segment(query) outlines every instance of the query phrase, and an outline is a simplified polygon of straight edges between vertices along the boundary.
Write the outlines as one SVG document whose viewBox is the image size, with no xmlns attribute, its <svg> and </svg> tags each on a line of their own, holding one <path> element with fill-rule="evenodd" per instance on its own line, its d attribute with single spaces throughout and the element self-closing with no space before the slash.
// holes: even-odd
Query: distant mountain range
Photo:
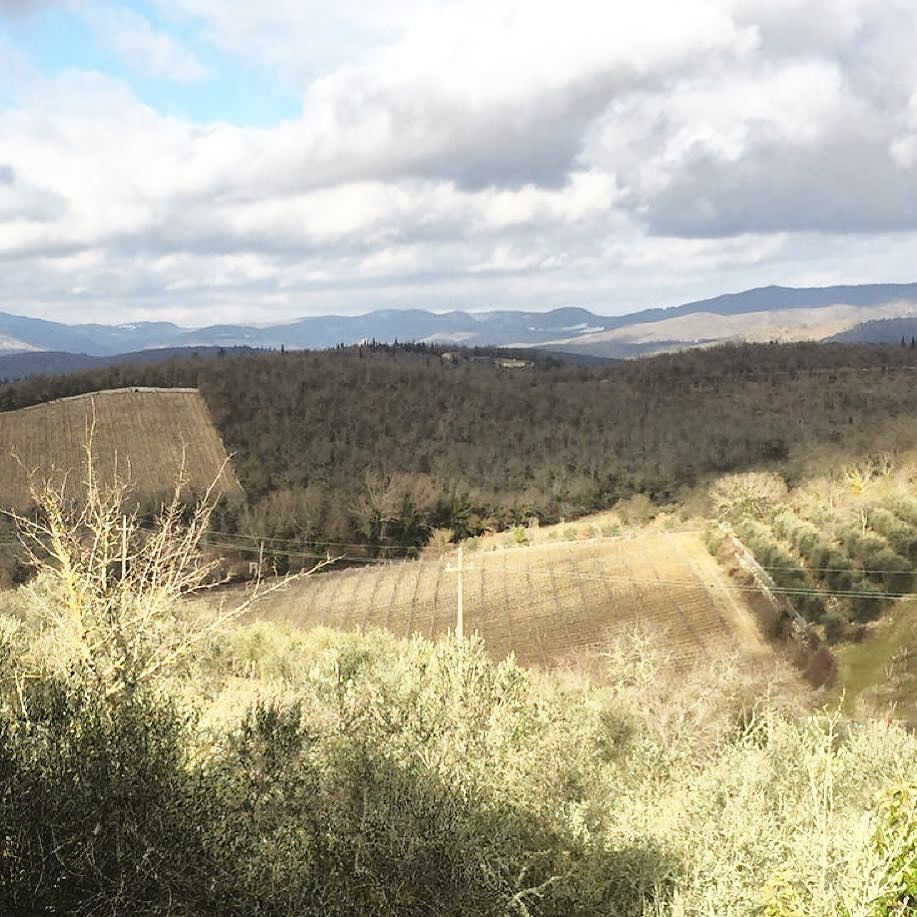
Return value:
<svg viewBox="0 0 917 917">
<path fill-rule="evenodd" d="M 577 307 L 560 308 L 546 313 L 507 311 L 434 313 L 421 310 L 383 310 L 356 316 L 315 316 L 269 326 L 219 325 L 190 329 L 166 322 L 144 322 L 116 325 L 86 324 L 70 325 L 0 312 L 0 376 L 62 371 L 108 362 L 126 353 L 194 348 L 325 348 L 374 339 L 381 342 L 422 341 L 445 345 L 531 347 L 586 356 L 618 358 L 732 340 L 889 340 L 896 341 L 917 319 L 917 287 L 917 283 L 802 288 L 766 287 L 666 308 L 654 308 L 614 317 L 601 316 Z M 884 319 L 907 323 L 892 331 Z"/>
</svg>

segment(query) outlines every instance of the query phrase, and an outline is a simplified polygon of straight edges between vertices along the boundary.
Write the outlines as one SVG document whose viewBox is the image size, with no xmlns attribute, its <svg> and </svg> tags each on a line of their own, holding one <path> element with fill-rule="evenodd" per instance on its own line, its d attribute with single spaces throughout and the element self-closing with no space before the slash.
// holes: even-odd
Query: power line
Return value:
<svg viewBox="0 0 917 917">
<path fill-rule="evenodd" d="M 713 588 L 713 584 L 699 580 L 686 580 L 640 579 L 632 577 L 582 574 L 576 571 L 561 570 L 559 575 L 591 581 L 630 584 L 637 586 L 663 586 L 693 588 L 702 585 L 708 588 Z M 786 587 L 771 588 L 770 592 L 791 595 L 832 596 L 850 598 L 917 598 L 917 593 L 901 593 L 828 590 Z M 747 586 L 731 583 L 731 587 L 739 591 L 761 593 L 761 588 L 754 586 Z M 531 575 L 551 576 L 549 572 L 531 571 Z"/>
<path fill-rule="evenodd" d="M 310 539 L 306 537 L 298 538 L 283 538 L 275 536 L 262 536 L 253 534 L 224 532 L 210 529 L 207 533 L 224 537 L 245 539 L 256 542 L 267 542 L 293 545 L 298 546 Z M 374 545 L 367 543 L 346 543 L 316 539 L 316 543 L 336 547 L 344 547 L 360 549 L 366 549 L 371 548 L 381 550 L 402 551 L 409 552 L 416 549 L 409 546 L 397 545 Z"/>
<path fill-rule="evenodd" d="M 894 569 L 883 569 L 851 566 L 849 567 L 818 567 L 806 565 L 792 566 L 767 566 L 759 564 L 761 568 L 767 571 L 794 571 L 831 572 L 838 572 L 842 573 L 846 572 L 872 574 L 913 574 L 917 573 L 917 569 L 910 568 Z"/>
</svg>

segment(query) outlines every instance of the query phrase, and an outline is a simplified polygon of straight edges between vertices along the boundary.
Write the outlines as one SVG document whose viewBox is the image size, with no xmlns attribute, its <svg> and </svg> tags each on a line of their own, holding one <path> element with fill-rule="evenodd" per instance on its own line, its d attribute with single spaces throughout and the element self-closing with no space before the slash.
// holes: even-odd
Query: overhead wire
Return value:
<svg viewBox="0 0 917 917">
<path fill-rule="evenodd" d="M 655 585 L 690 588 L 697 587 L 700 583 L 708 587 L 714 586 L 701 580 L 669 580 L 657 578 L 649 579 L 621 576 L 611 576 L 584 574 L 574 571 L 561 570 L 559 575 L 601 582 L 622 583 L 636 585 Z M 770 592 L 781 594 L 831 596 L 850 598 L 910 598 L 917 597 L 917 593 L 898 593 L 828 590 L 785 587 L 769 588 Z M 761 588 L 754 586 L 744 586 L 732 583 L 730 587 L 745 592 L 760 592 Z M 531 575 L 551 576 L 551 574 L 541 571 L 531 571 Z"/>
<path fill-rule="evenodd" d="M 417 559 L 409 553 L 412 549 L 393 545 L 373 546 L 376 550 L 404 552 L 400 557 L 370 557 L 345 553 L 335 557 L 332 552 L 321 553 L 313 551 L 283 549 L 282 553 L 289 557 L 307 560 L 326 560 L 330 557 L 336 562 L 356 563 L 366 566 L 387 566 L 394 562 Z M 868 592 L 861 590 L 839 590 L 775 585 L 768 590 L 775 594 L 848 598 L 876 598 L 903 599 L 917 597 L 916 592 Z M 262 542 L 300 546 L 301 542 L 291 539 L 214 531 L 208 533 L 230 538 L 240 538 L 253 542 L 249 545 L 214 540 L 204 535 L 204 546 L 253 555 L 264 555 Z M 556 575 L 589 580 L 646 586 L 657 585 L 677 587 L 692 587 L 698 584 L 697 580 L 646 579 L 623 576 L 589 574 L 560 569 Z M 795 570 L 806 572 L 864 572 L 858 568 L 765 566 L 761 564 L 762 569 L 768 572 Z M 917 569 L 881 570 L 872 568 L 868 573 L 901 575 L 917 573 Z M 364 544 L 333 542 L 321 542 L 331 547 L 345 547 L 365 550 L 371 546 Z M 730 587 L 743 592 L 761 592 L 757 586 L 743 586 L 733 583 Z M 16 540 L 0 541 L 0 546 L 16 546 L 21 543 Z M 530 575 L 553 575 L 532 569 Z M 150 526 L 140 526 L 146 532 L 156 531 Z"/>
</svg>

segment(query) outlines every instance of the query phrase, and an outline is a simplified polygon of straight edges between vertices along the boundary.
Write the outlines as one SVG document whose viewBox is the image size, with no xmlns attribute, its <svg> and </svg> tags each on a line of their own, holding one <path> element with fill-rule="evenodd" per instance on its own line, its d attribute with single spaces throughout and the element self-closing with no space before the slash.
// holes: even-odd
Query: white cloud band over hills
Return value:
<svg viewBox="0 0 917 917">
<path fill-rule="evenodd" d="M 522 0 L 403 3 L 329 5 L 288 0 L 171 0 L 127 8 L 81 0 L 59 5 L 84 22 L 125 71 L 87 65 L 53 67 L 18 46 L 16 36 L 41 30 L 53 4 L 0 0 L 0 156 L 0 309 L 66 320 L 161 317 L 193 324 L 221 319 L 263 321 L 313 312 L 358 311 L 384 306 L 544 308 L 574 302 L 608 314 L 772 282 L 803 284 L 914 280 L 917 228 L 917 6 L 904 0 L 644 0 L 640 3 Z M 216 93 L 233 62 L 266 75 L 301 97 L 300 112 L 265 126 L 191 117 L 156 104 L 147 91 L 149 80 L 212 84 Z"/>
</svg>

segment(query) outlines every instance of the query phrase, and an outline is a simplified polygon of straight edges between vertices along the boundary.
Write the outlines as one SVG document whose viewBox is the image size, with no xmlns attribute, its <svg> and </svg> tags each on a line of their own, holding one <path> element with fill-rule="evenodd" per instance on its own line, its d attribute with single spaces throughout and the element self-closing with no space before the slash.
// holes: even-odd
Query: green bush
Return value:
<svg viewBox="0 0 917 917">
<path fill-rule="evenodd" d="M 889 548 L 885 548 L 871 556 L 868 561 L 864 562 L 864 571 L 873 579 L 882 584 L 886 592 L 894 594 L 902 594 L 909 593 L 913 586 L 913 574 L 911 570 L 911 565 L 906 559 Z"/>
<path fill-rule="evenodd" d="M 189 726 L 171 703 L 138 694 L 113 703 L 87 686 L 35 679 L 23 682 L 19 710 L 6 706 L 0 717 L 0 846 L 0 912 L 11 914 L 103 914 L 192 912 L 212 871 L 204 839 L 211 807 L 206 789 L 189 770 Z"/>
<path fill-rule="evenodd" d="M 874 534 L 864 532 L 861 525 L 855 524 L 841 529 L 838 534 L 845 551 L 850 558 L 858 562 L 865 567 L 869 564 L 876 555 L 888 548 L 887 542 Z"/>
<path fill-rule="evenodd" d="M 712 556 L 716 557 L 726 537 L 725 533 L 718 527 L 710 525 L 704 530 L 704 541 L 708 550 Z"/>
<path fill-rule="evenodd" d="M 885 598 L 882 592 L 871 583 L 865 580 L 859 580 L 853 585 L 857 592 L 851 599 L 851 606 L 855 620 L 862 622 L 866 622 L 874 620 L 880 616 Z"/>
<path fill-rule="evenodd" d="M 791 544 L 799 553 L 808 558 L 822 546 L 823 542 L 820 531 L 817 527 L 801 519 L 790 511 L 786 510 L 774 517 L 773 528 L 776 535 Z"/>
<path fill-rule="evenodd" d="M 888 510 L 881 508 L 874 508 L 869 513 L 868 520 L 870 528 L 884 536 L 898 554 L 902 555 L 912 563 L 917 562 L 917 529 Z"/>
<path fill-rule="evenodd" d="M 836 643 L 843 639 L 846 633 L 846 625 L 847 623 L 843 617 L 835 613 L 828 613 L 823 617 L 822 622 L 826 640 L 830 643 Z"/>
<path fill-rule="evenodd" d="M 910 562 L 891 548 L 885 539 L 869 533 L 864 533 L 859 525 L 853 525 L 842 532 L 842 540 L 848 555 L 860 563 L 864 571 L 873 581 L 882 585 L 887 592 L 901 594 L 910 592 L 913 582 Z"/>
<path fill-rule="evenodd" d="M 902 783 L 885 789 L 879 800 L 877 824 L 873 840 L 874 852 L 886 866 L 882 892 L 873 903 L 870 917 L 892 917 L 917 912 L 917 783 Z"/>
<path fill-rule="evenodd" d="M 884 508 L 895 514 L 901 520 L 915 530 L 917 530 L 917 501 L 899 494 L 888 497 L 883 503 Z"/>
<path fill-rule="evenodd" d="M 595 784 L 601 766 L 615 766 L 627 737 L 620 714 L 584 707 L 579 696 L 547 692 L 513 663 L 489 663 L 480 642 L 402 643 L 388 638 L 333 636 L 307 642 L 260 625 L 239 633 L 211 662 L 211 675 L 246 671 L 266 684 L 296 684 L 299 700 L 257 702 L 221 735 L 196 727 L 172 702 L 147 690 L 107 696 L 90 680 L 29 678 L 27 691 L 8 690 L 0 719 L 0 913 L 283 915 L 456 915 L 641 914 L 674 874 L 671 858 L 655 841 L 628 830 L 613 842 Z M 288 667 L 284 640 L 310 664 Z M 574 814 L 589 796 L 596 813 L 584 823 Z"/>
</svg>

